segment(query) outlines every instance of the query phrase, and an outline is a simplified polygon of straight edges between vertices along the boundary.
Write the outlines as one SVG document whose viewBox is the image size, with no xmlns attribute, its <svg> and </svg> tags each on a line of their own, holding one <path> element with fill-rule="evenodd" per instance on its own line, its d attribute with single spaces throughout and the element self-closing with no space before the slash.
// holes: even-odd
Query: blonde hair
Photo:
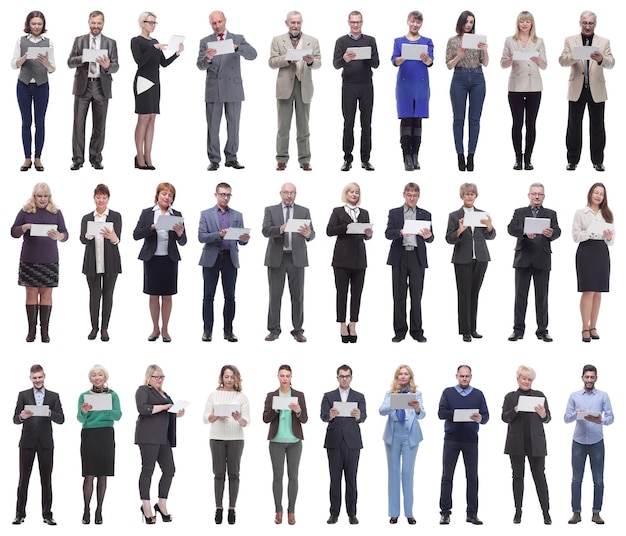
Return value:
<svg viewBox="0 0 626 536">
<path fill-rule="evenodd" d="M 144 379 L 144 385 L 149 385 L 151 377 L 154 373 L 157 373 L 157 375 L 164 376 L 163 370 L 157 365 L 156 364 L 152 364 L 147 367 Z M 156 390 L 158 390 L 162 392 L 161 388 Z"/>
<path fill-rule="evenodd" d="M 28 200 L 23 207 L 24 212 L 32 214 L 35 213 L 37 209 L 35 198 L 37 192 L 41 192 L 48 196 L 48 203 L 45 210 L 53 214 L 57 213 L 59 209 L 54 203 L 52 199 L 50 188 L 47 183 L 41 182 L 36 184 L 33 188 L 31 196 Z"/>
<path fill-rule="evenodd" d="M 409 374 L 409 382 L 408 386 L 409 388 L 409 392 L 415 393 L 417 389 L 417 386 L 414 379 L 414 374 L 410 366 L 403 364 L 399 365 L 394 373 L 394 379 L 391 384 L 390 389 L 390 393 L 398 393 L 402 391 L 397 380 L 399 374 L 402 369 L 406 369 Z"/>
<path fill-rule="evenodd" d="M 139 14 L 138 19 L 138 23 L 140 27 L 146 21 L 147 17 L 152 16 L 156 19 L 158 17 L 152 12 L 148 11 L 144 11 Z"/>
<path fill-rule="evenodd" d="M 519 40 L 520 38 L 519 22 L 522 20 L 531 20 L 531 27 L 529 31 L 529 37 L 532 42 L 536 43 L 538 38 L 537 37 L 535 29 L 535 21 L 533 15 L 528 11 L 521 11 L 517 17 L 516 22 L 515 32 L 513 38 L 515 40 Z"/>
<path fill-rule="evenodd" d="M 526 377 L 532 381 L 534 381 L 536 377 L 536 373 L 535 370 L 525 365 L 520 365 L 517 370 L 516 373 L 516 378 L 521 378 L 519 377 L 524 376 Z"/>
<path fill-rule="evenodd" d="M 360 187 L 357 183 L 353 182 L 347 184 L 344 188 L 342 192 L 341 199 L 343 203 L 347 203 L 347 194 L 350 189 L 358 190 L 359 194 L 359 198 L 356 204 L 357 205 L 359 205 L 361 201 L 361 191 Z"/>
<path fill-rule="evenodd" d="M 234 375 L 234 390 L 238 392 L 242 392 L 242 380 L 240 372 L 236 366 L 232 365 L 224 365 L 221 369 L 220 374 L 218 380 L 218 390 L 223 389 L 224 385 L 223 380 L 224 375 L 227 370 L 231 370 Z"/>
</svg>

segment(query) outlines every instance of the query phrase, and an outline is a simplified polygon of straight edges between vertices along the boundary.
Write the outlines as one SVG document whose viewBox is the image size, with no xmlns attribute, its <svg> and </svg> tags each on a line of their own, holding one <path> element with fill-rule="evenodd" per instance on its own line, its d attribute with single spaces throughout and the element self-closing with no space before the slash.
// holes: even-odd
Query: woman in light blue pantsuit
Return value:
<svg viewBox="0 0 626 536">
<path fill-rule="evenodd" d="M 423 438 L 419 422 L 425 415 L 422 400 L 422 395 L 415 384 L 413 370 L 407 365 L 400 365 L 395 372 L 393 381 L 379 409 L 380 414 L 388 417 L 383 437 L 385 444 L 388 468 L 388 512 L 391 524 L 396 524 L 400 513 L 400 490 L 401 484 L 404 498 L 404 513 L 407 518 L 408 523 L 412 525 L 416 523 L 412 510 L 413 504 L 413 488 L 414 468 L 418 447 Z M 409 409 L 392 409 L 392 394 L 413 394 L 415 398 L 408 401 Z"/>
</svg>

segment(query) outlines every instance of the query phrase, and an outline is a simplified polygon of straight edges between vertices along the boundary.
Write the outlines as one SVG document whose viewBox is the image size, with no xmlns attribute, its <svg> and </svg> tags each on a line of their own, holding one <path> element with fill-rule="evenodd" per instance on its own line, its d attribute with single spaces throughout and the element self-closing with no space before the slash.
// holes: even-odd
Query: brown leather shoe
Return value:
<svg viewBox="0 0 626 536">
<path fill-rule="evenodd" d="M 572 517 L 568 520 L 568 524 L 576 524 L 580 522 L 581 522 L 581 517 L 580 512 L 573 512 Z"/>
<path fill-rule="evenodd" d="M 312 168 L 309 163 L 302 163 L 300 166 L 303 171 L 311 171 L 312 169 Z"/>
<path fill-rule="evenodd" d="M 305 336 L 304 336 L 302 332 L 297 332 L 293 334 L 294 339 L 298 342 L 301 343 L 307 342 L 307 340 Z"/>
<path fill-rule="evenodd" d="M 278 525 L 281 524 L 282 524 L 283 517 L 283 513 L 282 511 L 280 512 L 276 512 L 275 515 L 274 523 Z"/>
<path fill-rule="evenodd" d="M 295 514 L 292 512 L 288 512 L 288 524 L 291 525 L 295 525 L 296 521 L 295 518 Z"/>
<path fill-rule="evenodd" d="M 593 522 L 597 524 L 603 524 L 605 523 L 603 519 L 601 517 L 598 511 L 592 514 L 592 522 Z"/>
<path fill-rule="evenodd" d="M 276 169 L 278 171 L 284 171 L 286 168 L 286 163 L 284 162 L 277 162 Z"/>
<path fill-rule="evenodd" d="M 279 334 L 272 332 L 271 332 L 265 337 L 265 341 L 271 342 L 276 340 L 279 338 Z"/>
</svg>

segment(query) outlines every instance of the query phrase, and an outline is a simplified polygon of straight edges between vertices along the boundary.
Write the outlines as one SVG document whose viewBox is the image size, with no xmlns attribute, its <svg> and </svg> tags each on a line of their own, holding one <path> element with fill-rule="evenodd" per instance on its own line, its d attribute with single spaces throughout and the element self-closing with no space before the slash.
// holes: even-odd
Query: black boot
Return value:
<svg viewBox="0 0 626 536">
<path fill-rule="evenodd" d="M 516 153 L 516 159 L 515 163 L 513 167 L 513 170 L 521 170 L 523 169 L 522 164 L 522 154 L 520 153 Z"/>
<path fill-rule="evenodd" d="M 470 172 L 474 171 L 474 153 L 468 153 L 467 160 L 466 168 L 468 172 Z"/>
<path fill-rule="evenodd" d="M 527 170 L 532 170 L 535 168 L 534 167 L 531 162 L 531 153 L 525 153 L 523 157 L 524 163 L 524 169 Z"/>
<path fill-rule="evenodd" d="M 459 153 L 457 154 L 458 162 L 458 169 L 463 172 L 466 170 L 466 166 L 464 154 L 463 153 Z"/>
<path fill-rule="evenodd" d="M 413 131 L 412 142 L 412 148 L 413 152 L 412 156 L 413 160 L 413 166 L 415 170 L 420 170 L 421 168 L 418 160 L 418 156 L 421 143 L 421 128 L 415 129 L 414 127 Z"/>
<path fill-rule="evenodd" d="M 28 334 L 26 338 L 26 342 L 34 342 L 36 335 L 36 329 L 38 313 L 38 305 L 31 305 L 27 304 L 26 309 L 29 329 Z"/>
<path fill-rule="evenodd" d="M 414 169 L 412 153 L 412 146 L 411 127 L 400 125 L 400 142 L 402 150 L 403 156 L 404 161 L 405 171 L 413 171 Z"/>
<path fill-rule="evenodd" d="M 48 330 L 52 306 L 50 305 L 39 305 L 40 315 L 41 342 L 45 343 L 49 343 L 50 341 Z"/>
</svg>

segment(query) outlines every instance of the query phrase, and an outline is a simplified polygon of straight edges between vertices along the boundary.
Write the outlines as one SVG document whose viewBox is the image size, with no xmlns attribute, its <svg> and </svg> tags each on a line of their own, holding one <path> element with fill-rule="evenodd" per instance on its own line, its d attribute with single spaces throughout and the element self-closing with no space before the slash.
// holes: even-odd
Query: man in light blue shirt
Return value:
<svg viewBox="0 0 626 536">
<path fill-rule="evenodd" d="M 596 389 L 597 373 L 596 366 L 586 364 L 583 368 L 582 378 L 584 385 L 584 389 L 572 393 L 568 401 L 564 419 L 566 423 L 576 422 L 572 445 L 572 468 L 571 501 L 573 514 L 568 523 L 575 524 L 581 521 L 581 489 L 584 470 L 587 456 L 589 457 L 594 487 L 593 512 L 592 521 L 598 524 L 604 524 L 604 520 L 600 516 L 604 492 L 603 475 L 605 451 L 604 447 L 602 426 L 612 424 L 614 420 L 613 412 L 608 394 Z"/>
</svg>

